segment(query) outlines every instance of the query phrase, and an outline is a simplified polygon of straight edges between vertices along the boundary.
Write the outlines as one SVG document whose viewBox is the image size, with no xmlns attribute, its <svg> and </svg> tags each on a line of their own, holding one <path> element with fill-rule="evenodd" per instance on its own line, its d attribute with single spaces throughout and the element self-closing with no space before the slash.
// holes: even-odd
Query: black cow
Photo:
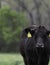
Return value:
<svg viewBox="0 0 50 65">
<path fill-rule="evenodd" d="M 37 27 L 29 27 L 25 29 L 24 30 L 22 33 L 21 38 L 22 36 L 21 44 L 20 45 L 20 49 L 21 55 L 22 55 L 24 59 L 25 65 L 48 65 L 49 59 L 50 47 L 49 40 L 50 34 L 48 33 L 50 33 L 44 26 L 41 26 Z"/>
</svg>

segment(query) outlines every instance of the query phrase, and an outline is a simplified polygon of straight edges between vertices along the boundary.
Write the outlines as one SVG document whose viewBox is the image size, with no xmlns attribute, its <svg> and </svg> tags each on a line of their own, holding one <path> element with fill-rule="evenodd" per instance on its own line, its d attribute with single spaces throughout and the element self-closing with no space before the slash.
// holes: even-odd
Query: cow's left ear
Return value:
<svg viewBox="0 0 50 65">
<path fill-rule="evenodd" d="M 48 37 L 50 37 L 50 31 L 47 32 Z"/>
</svg>

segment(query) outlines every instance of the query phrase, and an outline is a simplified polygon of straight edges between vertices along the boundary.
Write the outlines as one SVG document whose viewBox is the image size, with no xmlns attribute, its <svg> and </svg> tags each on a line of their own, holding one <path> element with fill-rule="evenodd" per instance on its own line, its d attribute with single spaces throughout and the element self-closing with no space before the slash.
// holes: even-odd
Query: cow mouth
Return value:
<svg viewBox="0 0 50 65">
<path fill-rule="evenodd" d="M 42 54 L 44 50 L 44 47 L 37 47 L 36 50 L 38 54 Z"/>
</svg>

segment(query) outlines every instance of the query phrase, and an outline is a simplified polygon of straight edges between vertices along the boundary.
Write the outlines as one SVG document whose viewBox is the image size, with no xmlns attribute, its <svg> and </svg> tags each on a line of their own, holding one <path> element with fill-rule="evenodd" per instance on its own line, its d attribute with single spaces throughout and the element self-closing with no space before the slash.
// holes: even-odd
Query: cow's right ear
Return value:
<svg viewBox="0 0 50 65">
<path fill-rule="evenodd" d="M 23 38 L 23 39 L 32 37 L 31 30 L 30 28 L 27 28 L 23 30 L 21 34 L 21 38 Z"/>
<path fill-rule="evenodd" d="M 29 27 L 29 28 L 24 29 L 21 34 L 21 39 L 24 39 L 33 37 L 36 29 L 33 29 Z"/>
</svg>

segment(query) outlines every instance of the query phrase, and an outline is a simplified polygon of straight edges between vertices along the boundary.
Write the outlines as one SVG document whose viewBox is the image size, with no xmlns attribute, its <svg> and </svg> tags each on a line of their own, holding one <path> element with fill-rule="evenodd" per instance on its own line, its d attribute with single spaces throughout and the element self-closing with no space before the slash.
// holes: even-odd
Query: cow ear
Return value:
<svg viewBox="0 0 50 65">
<path fill-rule="evenodd" d="M 26 28 L 22 31 L 21 36 L 22 40 L 23 39 L 34 37 L 33 36 L 35 32 L 35 29 L 33 29 L 29 27 L 27 28 Z"/>
<path fill-rule="evenodd" d="M 26 38 L 32 37 L 31 33 L 31 29 L 29 28 L 27 28 L 23 30 L 21 34 L 21 38 L 25 39 Z"/>
</svg>

